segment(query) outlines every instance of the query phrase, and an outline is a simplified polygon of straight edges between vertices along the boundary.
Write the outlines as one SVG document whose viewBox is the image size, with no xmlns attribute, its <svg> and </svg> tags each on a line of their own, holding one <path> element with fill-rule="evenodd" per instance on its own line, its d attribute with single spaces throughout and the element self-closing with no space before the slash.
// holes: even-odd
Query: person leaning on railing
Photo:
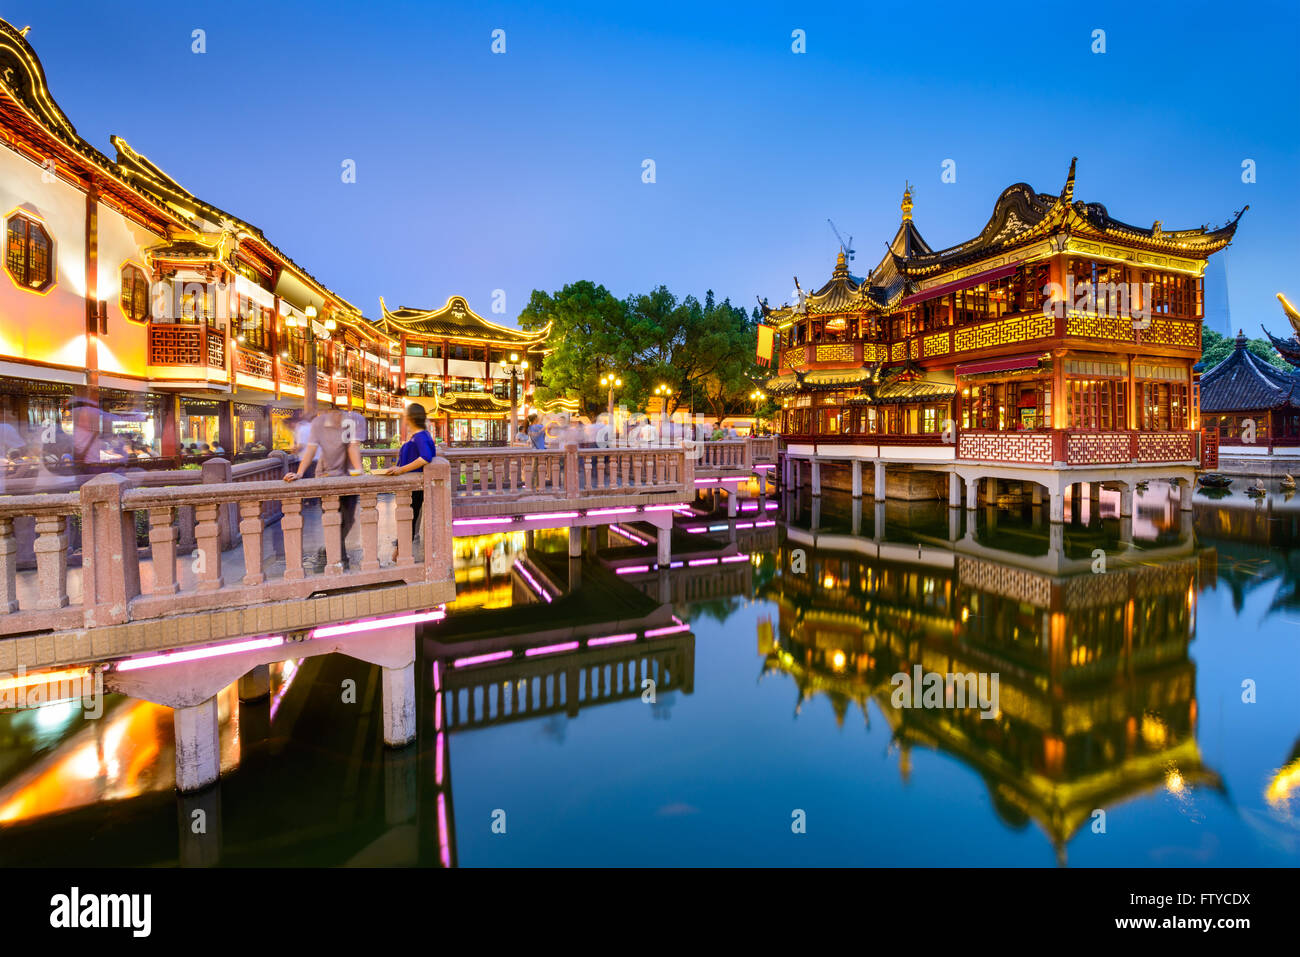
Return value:
<svg viewBox="0 0 1300 957">
<path fill-rule="evenodd" d="M 380 471 L 380 475 L 399 475 L 411 472 L 422 472 L 425 466 L 431 463 L 436 456 L 436 444 L 427 429 L 427 414 L 425 408 L 417 403 L 412 403 L 406 407 L 405 422 L 409 438 L 399 449 L 398 464 Z M 413 543 L 420 526 L 420 519 L 424 495 L 422 490 L 412 490 L 411 504 L 413 513 L 412 536 Z M 397 543 L 394 542 L 392 560 L 397 561 Z"/>
</svg>

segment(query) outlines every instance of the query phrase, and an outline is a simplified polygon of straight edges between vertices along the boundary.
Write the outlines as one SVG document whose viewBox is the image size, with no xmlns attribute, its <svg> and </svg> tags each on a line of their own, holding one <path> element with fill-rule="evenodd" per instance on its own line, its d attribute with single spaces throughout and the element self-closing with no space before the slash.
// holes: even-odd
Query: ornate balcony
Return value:
<svg viewBox="0 0 1300 957">
<path fill-rule="evenodd" d="M 1192 432 L 1167 432 L 1052 430 L 1009 432 L 967 430 L 959 433 L 956 457 L 958 461 L 1054 467 L 1186 463 L 1195 464 L 1199 461 L 1200 447 L 1199 434 Z"/>
<path fill-rule="evenodd" d="M 147 328 L 148 354 L 147 360 L 151 377 L 163 384 L 167 381 L 228 383 L 228 378 L 225 365 L 225 332 L 202 323 L 150 322 Z"/>
</svg>

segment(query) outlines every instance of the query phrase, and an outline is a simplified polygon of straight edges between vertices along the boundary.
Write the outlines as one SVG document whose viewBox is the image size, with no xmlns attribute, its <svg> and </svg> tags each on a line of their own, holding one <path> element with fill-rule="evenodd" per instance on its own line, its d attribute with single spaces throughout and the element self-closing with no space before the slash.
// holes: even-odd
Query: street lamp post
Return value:
<svg viewBox="0 0 1300 957">
<path fill-rule="evenodd" d="M 663 427 L 665 420 L 670 421 L 667 406 L 669 399 L 673 393 L 673 390 L 665 384 L 659 384 L 654 391 L 654 395 L 660 397 L 661 403 L 661 411 L 660 434 L 663 435 Z"/>
<path fill-rule="evenodd" d="M 766 400 L 767 396 L 761 389 L 755 389 L 749 396 L 750 400 L 754 402 L 754 428 L 751 432 L 757 429 L 758 421 L 758 410 L 762 402 Z"/>
<path fill-rule="evenodd" d="M 602 386 L 607 386 L 608 390 L 607 410 L 612 426 L 613 418 L 613 394 L 616 387 L 621 388 L 622 384 L 621 378 L 617 377 L 613 372 L 605 376 L 602 376 L 600 382 Z"/>
<path fill-rule="evenodd" d="M 521 360 L 517 353 L 511 353 L 509 357 L 509 363 L 500 365 L 503 371 L 509 374 L 511 381 L 510 398 L 511 402 L 510 425 L 510 433 L 507 439 L 508 443 L 513 441 L 518 432 L 517 413 L 518 400 L 517 383 L 519 375 L 527 370 L 528 364 L 527 359 Z"/>
<path fill-rule="evenodd" d="M 334 319 L 326 319 L 324 323 L 324 333 L 319 333 L 316 329 L 315 319 L 318 313 L 314 305 L 309 304 L 304 311 L 306 332 L 304 390 L 304 412 L 310 420 L 317 415 L 317 385 L 318 369 L 316 359 L 316 340 L 328 341 L 337 324 Z M 300 321 L 290 317 L 286 319 L 286 326 L 295 327 Z"/>
</svg>

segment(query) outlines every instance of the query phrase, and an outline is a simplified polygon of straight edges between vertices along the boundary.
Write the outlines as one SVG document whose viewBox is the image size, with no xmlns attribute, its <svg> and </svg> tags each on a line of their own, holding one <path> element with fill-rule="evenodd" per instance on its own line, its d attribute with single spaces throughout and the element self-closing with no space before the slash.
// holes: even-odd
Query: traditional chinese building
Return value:
<svg viewBox="0 0 1300 957">
<path fill-rule="evenodd" d="M 976 507 L 980 480 L 1033 484 L 1050 496 L 1052 520 L 1062 520 L 1065 492 L 1081 483 L 1111 482 L 1127 489 L 1144 478 L 1167 478 L 1188 489 L 1200 456 L 1194 366 L 1200 355 L 1204 270 L 1208 257 L 1231 242 L 1240 214 L 1222 228 L 1164 229 L 1159 221 L 1144 228 L 1113 219 L 1103 205 L 1074 200 L 1075 162 L 1059 194 L 1038 193 L 1022 182 L 1003 191 L 982 231 L 969 240 L 936 252 L 913 224 L 911 188 L 904 193 L 900 226 L 879 263 L 863 278 L 851 275 L 842 250 L 828 283 L 793 304 L 763 311 L 775 331 L 772 356 L 777 372 L 766 388 L 780 402 L 787 480 L 821 486 L 823 465 L 851 473 L 845 482 L 861 495 L 863 463 L 874 466 L 869 481 L 876 497 L 940 495 L 946 473 L 950 505 L 961 505 L 961 483 L 966 482 L 966 505 Z"/>
<path fill-rule="evenodd" d="M 44 71 L 24 31 L 0 20 L 0 220 L 6 239 L 0 286 L 0 420 L 6 447 L 22 440 L 48 446 L 51 426 L 69 448 L 69 434 L 115 434 L 144 456 L 175 458 L 189 452 L 220 448 L 225 456 L 258 455 L 294 444 L 289 419 L 296 413 L 334 406 L 348 408 L 367 418 L 369 443 L 384 444 L 395 438 L 404 406 L 413 395 L 432 398 L 443 440 L 503 443 L 510 410 L 510 356 L 518 354 L 519 411 L 524 412 L 549 330 L 529 334 L 486 322 L 455 296 L 440 310 L 398 310 L 373 321 L 295 262 L 254 225 L 197 197 L 120 137 L 110 138 L 117 155 L 107 156 L 81 137 L 51 95 Z"/>
<path fill-rule="evenodd" d="M 381 299 L 381 328 L 394 342 L 407 397 L 425 404 L 438 440 L 455 445 L 501 445 L 509 441 L 512 401 L 517 422 L 523 422 L 531 408 L 534 378 L 541 368 L 550 327 L 529 333 L 490 322 L 472 311 L 463 297 L 452 296 L 442 308 L 430 310 L 405 308 L 390 311 Z"/>
<path fill-rule="evenodd" d="M 1266 474 L 1276 470 L 1294 470 L 1300 463 L 1300 373 L 1279 369 L 1250 351 L 1244 334 L 1239 332 L 1234 349 L 1225 359 L 1200 377 L 1200 399 L 1203 428 L 1217 434 L 1219 454 L 1217 470 L 1230 474 Z"/>
</svg>

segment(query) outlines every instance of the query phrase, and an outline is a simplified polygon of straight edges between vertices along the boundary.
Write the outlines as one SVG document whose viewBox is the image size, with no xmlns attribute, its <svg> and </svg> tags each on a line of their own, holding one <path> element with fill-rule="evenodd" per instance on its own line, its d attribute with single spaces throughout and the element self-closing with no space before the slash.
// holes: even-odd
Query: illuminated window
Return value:
<svg viewBox="0 0 1300 957">
<path fill-rule="evenodd" d="M 22 215 L 14 215 L 7 221 L 6 268 L 15 281 L 23 287 L 39 291 L 47 289 L 53 283 L 52 252 L 52 242 L 42 225 Z"/>
<path fill-rule="evenodd" d="M 121 269 L 121 295 L 120 300 L 123 313 L 127 318 L 136 321 L 144 321 L 149 315 L 149 299 L 148 284 L 144 271 L 136 266 L 128 264 Z"/>
</svg>

